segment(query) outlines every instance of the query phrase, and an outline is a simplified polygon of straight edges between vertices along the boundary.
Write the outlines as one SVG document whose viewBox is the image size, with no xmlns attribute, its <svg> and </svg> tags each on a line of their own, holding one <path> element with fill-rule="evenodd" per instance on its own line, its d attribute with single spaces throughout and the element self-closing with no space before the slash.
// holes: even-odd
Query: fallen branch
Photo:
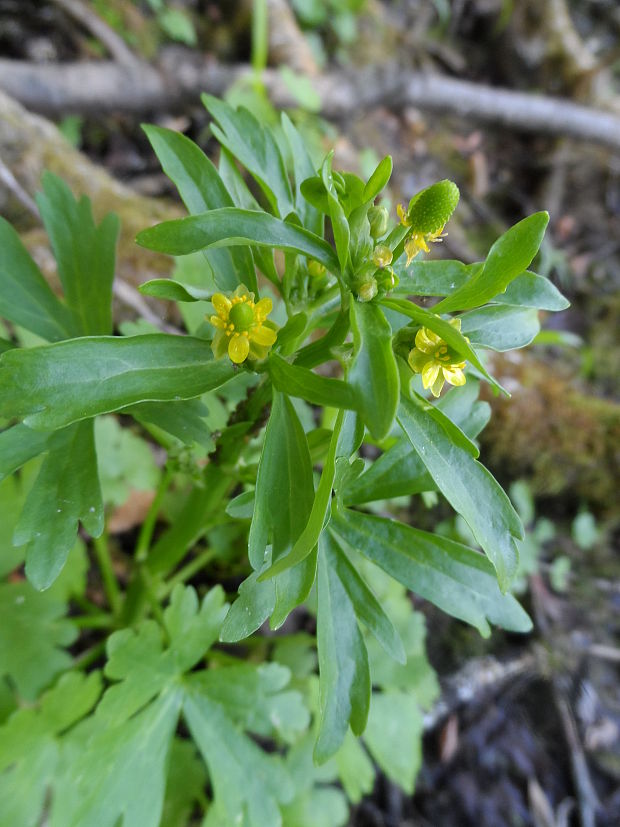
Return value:
<svg viewBox="0 0 620 827">
<path fill-rule="evenodd" d="M 97 14 L 80 0 L 52 0 L 52 2 L 92 34 L 108 51 L 113 58 L 121 64 L 137 69 L 141 62 L 134 54 L 121 37 Z"/>
<path fill-rule="evenodd" d="M 564 136 L 620 151 L 620 116 L 558 98 L 496 88 L 428 73 L 406 72 L 399 66 L 389 65 L 350 73 L 326 73 L 311 80 L 321 99 L 321 115 L 338 120 L 362 115 L 368 109 L 381 105 L 398 109 L 408 105 L 425 110 L 453 114 L 466 119 L 523 132 Z M 139 114 L 158 109 L 177 109 L 205 91 L 220 95 L 235 82 L 252 72 L 246 65 L 227 66 L 174 46 L 163 51 L 157 67 L 142 63 L 139 70 L 108 61 L 44 65 L 20 61 L 0 60 L 0 87 L 30 109 L 47 114 L 125 112 Z M 264 82 L 273 103 L 279 107 L 294 107 L 298 104 L 276 69 L 264 72 Z"/>
</svg>

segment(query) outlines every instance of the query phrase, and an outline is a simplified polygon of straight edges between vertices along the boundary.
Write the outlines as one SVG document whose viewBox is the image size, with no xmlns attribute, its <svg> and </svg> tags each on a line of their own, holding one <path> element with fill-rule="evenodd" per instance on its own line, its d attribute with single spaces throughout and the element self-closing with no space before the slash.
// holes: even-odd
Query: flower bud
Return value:
<svg viewBox="0 0 620 827">
<path fill-rule="evenodd" d="M 385 245 L 380 245 L 376 246 L 373 252 L 372 260 L 376 267 L 383 269 L 391 264 L 393 257 L 392 251 Z"/>
<path fill-rule="evenodd" d="M 407 211 L 405 220 L 407 226 L 411 227 L 414 233 L 424 236 L 436 233 L 442 229 L 449 220 L 459 201 L 459 189 L 452 181 L 445 179 L 426 188 L 412 198 Z"/>
<path fill-rule="evenodd" d="M 326 274 L 326 269 L 324 265 L 319 262 L 315 260 L 311 260 L 308 264 L 308 269 L 309 275 L 313 278 L 319 278 Z"/>
<path fill-rule="evenodd" d="M 358 292 L 358 300 L 361 302 L 369 302 L 377 295 L 378 289 L 377 281 L 373 278 L 360 285 Z"/>
<path fill-rule="evenodd" d="M 375 239 L 382 237 L 387 231 L 389 223 L 389 212 L 385 206 L 372 206 L 368 212 L 368 218 L 370 225 L 370 234 Z"/>
</svg>

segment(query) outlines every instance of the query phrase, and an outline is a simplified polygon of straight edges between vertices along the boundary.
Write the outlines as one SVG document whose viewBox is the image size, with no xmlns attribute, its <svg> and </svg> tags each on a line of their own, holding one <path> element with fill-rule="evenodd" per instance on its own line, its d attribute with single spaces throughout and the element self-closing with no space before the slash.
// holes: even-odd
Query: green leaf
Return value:
<svg viewBox="0 0 620 827">
<path fill-rule="evenodd" d="M 419 707 L 414 698 L 408 693 L 396 691 L 373 693 L 364 740 L 376 762 L 390 780 L 399 786 L 409 795 L 413 794 L 415 780 L 422 763 L 422 752 L 423 718 Z"/>
<path fill-rule="evenodd" d="M 234 375 L 233 365 L 226 359 L 213 361 L 210 344 L 200 339 L 162 334 L 151 334 L 132 337 L 88 337 L 41 347 L 8 351 L 0 357 L 0 416 L 23 418 L 26 425 L 42 429 L 57 428 L 98 414 L 107 413 L 144 401 L 167 401 L 193 398 L 222 385 Z"/>
<path fill-rule="evenodd" d="M 439 296 L 449 295 L 456 288 L 460 288 L 470 275 L 475 267 L 479 267 L 482 265 L 466 265 L 458 260 L 415 260 L 407 267 L 404 262 L 398 262 L 394 267 L 395 271 L 399 278 L 399 283 L 393 292 L 394 295 Z"/>
<path fill-rule="evenodd" d="M 392 171 L 392 158 L 388 155 L 381 160 L 365 185 L 362 198 L 364 202 L 371 201 L 375 199 L 378 194 L 382 191 L 389 181 Z"/>
<path fill-rule="evenodd" d="M 238 731 L 221 706 L 205 695 L 193 693 L 185 699 L 184 713 L 189 729 L 207 764 L 214 795 L 214 804 L 209 813 L 209 827 L 224 827 L 235 824 L 243 824 L 249 827 L 282 827 L 282 818 L 278 804 L 290 802 L 294 794 L 292 782 L 281 761 L 276 755 L 267 755 L 251 740 Z"/>
<path fill-rule="evenodd" d="M 351 306 L 351 327 L 353 334 L 355 359 L 347 380 L 355 389 L 360 405 L 360 412 L 373 437 L 378 440 L 385 438 L 390 432 L 394 422 L 399 398 L 399 375 L 391 343 L 392 331 L 380 307 L 371 303 L 363 303 L 352 301 Z"/>
<path fill-rule="evenodd" d="M 84 196 L 77 202 L 67 184 L 47 171 L 42 178 L 44 193 L 37 196 L 37 203 L 54 252 L 66 302 L 73 311 L 82 335 L 104 335 L 112 332 L 112 285 L 115 267 L 115 249 L 120 227 L 118 216 L 109 213 L 98 227 L 94 222 L 90 200 Z"/>
<path fill-rule="evenodd" d="M 460 316 L 462 324 L 461 332 L 468 337 L 473 344 L 489 348 L 498 351 L 505 351 L 524 347 L 532 342 L 540 330 L 537 309 L 526 309 L 509 305 L 502 306 L 488 306 L 471 311 Z"/>
<path fill-rule="evenodd" d="M 358 504 L 420 493 L 424 491 L 435 490 L 436 486 L 421 460 L 406 439 L 401 439 L 375 460 L 361 476 L 347 485 L 342 498 L 348 504 Z"/>
<path fill-rule="evenodd" d="M 179 690 L 170 690 L 121 726 L 108 726 L 94 718 L 98 726 L 86 744 L 80 744 L 79 759 L 76 754 L 56 797 L 55 808 L 58 818 L 51 821 L 51 827 L 63 827 L 67 825 L 100 825 L 110 827 L 121 822 L 149 827 L 158 827 L 162 815 L 169 750 L 177 724 L 181 699 Z"/>
<path fill-rule="evenodd" d="M 315 259 L 326 266 L 331 272 L 338 272 L 338 261 L 330 245 L 319 237 L 299 226 L 283 221 L 264 212 L 238 209 L 233 207 L 212 210 L 206 213 L 166 222 L 138 233 L 137 243 L 150 249 L 174 255 L 184 255 L 208 248 L 253 245 L 272 247 L 299 253 Z"/>
<path fill-rule="evenodd" d="M 77 631 L 71 622 L 65 618 L 67 607 L 64 602 L 48 592 L 43 594 L 36 592 L 30 584 L 25 582 L 0 584 L 0 677 L 8 675 L 23 701 L 34 702 L 42 688 L 47 686 L 58 673 L 70 667 L 73 658 L 64 650 L 77 638 Z"/>
<path fill-rule="evenodd" d="M 91 536 L 100 537 L 104 524 L 103 505 L 99 483 L 92 422 L 81 422 L 52 434 L 49 438 L 49 450 L 28 496 L 14 533 L 13 542 L 17 545 L 27 544 L 26 557 L 26 574 L 33 586 L 40 590 L 49 587 L 59 574 L 75 542 L 79 521 Z"/>
<path fill-rule="evenodd" d="M 43 695 L 37 707 L 24 707 L 15 712 L 0 730 L 0 799 L 3 803 L 2 815 L 3 824 L 24 827 L 37 827 L 40 823 L 50 784 L 56 780 L 59 757 L 58 738 L 88 712 L 96 702 L 101 690 L 100 672 L 92 672 L 87 677 L 76 671 L 64 674 L 55 687 Z"/>
<path fill-rule="evenodd" d="M 293 547 L 289 553 L 275 560 L 271 567 L 261 574 L 259 580 L 264 580 L 286 571 L 307 558 L 316 547 L 326 522 L 329 518 L 332 494 L 336 472 L 336 463 L 340 430 L 343 422 L 343 411 L 338 416 L 330 442 L 328 454 L 324 464 L 318 488 L 312 504 L 311 511 L 308 518 L 301 524 L 306 526 L 297 538 Z"/>
<path fill-rule="evenodd" d="M 185 285 L 172 279 L 154 279 L 140 285 L 139 290 L 142 294 L 160 299 L 179 302 L 209 301 L 213 292 L 189 285 Z"/>
<path fill-rule="evenodd" d="M 49 434 L 34 431 L 21 424 L 19 424 L 0 432 L 0 481 L 9 476 L 31 459 L 47 450 Z"/>
<path fill-rule="evenodd" d="M 538 212 L 522 220 L 512 227 L 493 244 L 482 269 L 477 271 L 464 285 L 434 307 L 434 311 L 443 313 L 459 309 L 463 310 L 483 305 L 505 290 L 511 282 L 528 268 L 540 247 L 549 218 L 548 212 Z"/>
<path fill-rule="evenodd" d="M 260 628 L 267 619 L 273 613 L 275 606 L 275 586 L 274 581 L 258 582 L 258 571 L 254 571 L 239 586 L 237 598 L 231 607 L 223 623 L 220 638 L 223 642 L 237 642 L 248 637 Z"/>
<path fill-rule="evenodd" d="M 401 664 L 406 663 L 406 657 L 402 642 L 392 622 L 383 609 L 376 597 L 358 571 L 347 556 L 345 552 L 335 541 L 325 545 L 324 552 L 329 562 L 330 570 L 334 572 L 343 585 L 354 608 L 357 618 L 374 634 L 378 641 L 388 654 Z"/>
<path fill-rule="evenodd" d="M 244 729 L 264 738 L 282 737 L 289 743 L 296 741 L 307 729 L 310 722 L 310 716 L 300 693 L 286 688 L 290 682 L 292 671 L 276 662 L 259 664 L 241 663 L 222 669 L 211 669 L 204 671 L 193 678 L 192 684 L 222 706 L 233 721 Z"/>
<path fill-rule="evenodd" d="M 403 398 L 399 410 L 398 418 L 400 425 L 440 490 L 453 507 L 465 520 L 471 529 L 477 541 L 484 550 L 495 567 L 500 585 L 503 591 L 507 589 L 517 569 L 518 556 L 515 540 L 522 539 L 523 533 L 521 522 L 505 493 L 490 473 L 465 450 L 455 444 L 440 423 L 415 403 Z"/>
<path fill-rule="evenodd" d="M 77 321 L 67 306 L 56 297 L 12 226 L 4 219 L 0 217 L 0 316 L 26 329 L 47 340 L 56 341 L 68 338 L 80 332 Z"/>
<path fill-rule="evenodd" d="M 94 420 L 95 443 L 97 458 L 97 465 L 104 503 L 120 506 L 127 502 L 132 489 L 143 491 L 154 491 L 157 487 L 160 477 L 160 471 L 156 463 L 150 445 L 127 428 L 121 427 L 117 419 L 111 416 L 103 416 Z"/>
<path fill-rule="evenodd" d="M 292 396 L 301 398 L 313 404 L 329 407 L 342 408 L 355 410 L 359 409 L 359 401 L 354 388 L 349 384 L 341 380 L 321 376 L 304 367 L 290 364 L 273 352 L 269 358 L 269 371 L 274 387 Z"/>
<path fill-rule="evenodd" d="M 250 528 L 248 553 L 253 568 L 258 570 L 263 566 L 267 544 L 272 543 L 274 562 L 287 553 L 298 536 L 310 513 L 314 497 L 311 460 L 305 434 L 293 407 L 287 396 L 274 391 L 272 407 L 263 444 L 257 479 L 252 523 Z"/>
<path fill-rule="evenodd" d="M 329 530 L 351 547 L 365 556 L 413 592 L 430 601 L 448 614 L 473 625 L 486 638 L 490 633 L 489 622 L 512 631 L 525 632 L 531 630 L 531 621 L 512 595 L 503 595 L 500 591 L 490 563 L 484 556 L 465 546 L 434 534 L 412 528 L 396 521 L 348 510 L 334 514 Z"/>
<path fill-rule="evenodd" d="M 256 570 L 263 568 L 267 543 L 272 545 L 271 561 L 275 564 L 284 559 L 295 545 L 312 512 L 315 499 L 311 461 L 306 436 L 294 408 L 288 397 L 274 390 L 272 408 L 266 432 L 258 470 L 253 514 L 248 543 L 248 552 L 251 563 Z M 311 547 L 299 566 L 282 573 L 275 583 L 275 603 L 271 624 L 274 629 L 284 622 L 290 611 L 307 597 L 315 578 L 316 560 Z"/>
<path fill-rule="evenodd" d="M 365 727 L 369 708 L 371 689 L 367 652 L 357 621 L 354 608 L 342 581 L 330 562 L 330 549 L 333 541 L 326 532 L 321 539 L 318 569 L 318 587 L 317 638 L 320 678 L 320 702 L 321 712 L 319 732 L 314 752 L 315 761 L 322 764 L 338 750 L 348 730 L 349 722 L 355 735 L 360 735 Z"/>
<path fill-rule="evenodd" d="M 492 301 L 504 304 L 535 308 L 550 311 L 562 311 L 571 305 L 549 279 L 532 272 L 526 271 L 518 276 L 511 282 L 503 293 L 494 297 Z"/>
<path fill-rule="evenodd" d="M 143 128 L 167 176 L 174 182 L 185 205 L 192 215 L 224 207 L 233 207 L 234 203 L 225 185 L 213 164 L 196 144 L 184 135 L 161 127 L 144 125 Z M 257 292 L 256 277 L 251 254 L 245 249 L 224 248 L 204 251 L 214 275 L 215 282 L 220 289 L 233 290 L 237 284 L 243 283 L 252 291 Z M 164 299 L 170 296 L 157 296 Z M 156 295 L 150 292 L 146 295 Z M 182 301 L 188 299 L 173 299 Z"/>
<path fill-rule="evenodd" d="M 301 220 L 304 227 L 318 236 L 323 237 L 323 216 L 314 206 L 303 197 L 301 186 L 304 180 L 316 174 L 311 158 L 301 135 L 284 111 L 281 115 L 282 128 L 288 144 L 294 172 L 296 212 Z"/>
<path fill-rule="evenodd" d="M 209 411 L 199 399 L 192 399 L 171 402 L 145 402 L 123 409 L 124 413 L 130 414 L 138 421 L 142 423 L 150 423 L 172 435 L 187 445 L 197 444 L 211 447 L 212 441 L 212 432 L 205 419 Z"/>
<path fill-rule="evenodd" d="M 166 827 L 187 827 L 191 820 L 191 816 L 202 797 L 207 781 L 206 769 L 197 752 L 194 744 L 188 741 L 175 738 L 171 746 L 165 797 L 161 822 Z"/>
<path fill-rule="evenodd" d="M 350 228 L 345 213 L 337 195 L 332 176 L 332 166 L 333 150 L 326 157 L 321 170 L 321 176 L 326 192 L 328 211 L 330 219 L 341 273 L 345 271 L 349 257 Z"/>
<path fill-rule="evenodd" d="M 244 107 L 234 110 L 227 104 L 212 96 L 203 94 L 201 98 L 205 107 L 220 126 L 212 124 L 211 130 L 220 143 L 241 162 L 255 179 L 263 191 L 275 213 L 284 218 L 295 209 L 289 181 L 284 163 L 277 144 L 270 130 L 258 122 L 256 118 Z"/>
<path fill-rule="evenodd" d="M 390 300 L 384 299 L 381 303 L 386 307 L 410 318 L 419 324 L 426 326 L 442 338 L 448 346 L 454 349 L 465 359 L 470 361 L 482 374 L 490 384 L 507 394 L 505 390 L 488 372 L 473 349 L 466 340 L 462 334 L 446 321 L 434 314 L 439 305 L 435 305 L 432 312 L 418 306 L 413 303 L 399 299 Z"/>
</svg>

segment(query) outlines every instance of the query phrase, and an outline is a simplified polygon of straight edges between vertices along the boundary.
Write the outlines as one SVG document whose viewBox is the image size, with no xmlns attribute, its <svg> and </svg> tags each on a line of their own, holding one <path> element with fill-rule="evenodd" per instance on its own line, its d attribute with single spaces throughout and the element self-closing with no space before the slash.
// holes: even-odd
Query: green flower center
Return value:
<svg viewBox="0 0 620 827">
<path fill-rule="evenodd" d="M 254 315 L 253 308 L 244 302 L 241 302 L 233 305 L 229 312 L 229 321 L 234 325 L 235 331 L 242 332 L 250 329 L 254 322 Z"/>
</svg>

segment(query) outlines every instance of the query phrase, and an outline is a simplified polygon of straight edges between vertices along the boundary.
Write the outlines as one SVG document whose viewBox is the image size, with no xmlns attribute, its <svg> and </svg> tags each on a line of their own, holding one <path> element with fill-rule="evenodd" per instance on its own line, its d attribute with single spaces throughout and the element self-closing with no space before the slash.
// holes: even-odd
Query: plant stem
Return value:
<svg viewBox="0 0 620 827">
<path fill-rule="evenodd" d="M 205 550 L 184 566 L 166 583 L 162 587 L 159 592 L 160 599 L 167 597 L 178 583 L 184 583 L 195 574 L 216 556 L 216 551 L 211 548 Z"/>
<path fill-rule="evenodd" d="M 68 619 L 77 626 L 81 628 L 109 628 L 115 623 L 112 615 L 105 613 L 95 614 L 72 616 Z"/>
<path fill-rule="evenodd" d="M 163 498 L 170 484 L 172 477 L 172 470 L 168 465 L 163 473 L 154 498 L 150 506 L 141 528 L 138 538 L 135 551 L 135 560 L 139 563 L 144 562 L 147 558 L 155 525 Z"/>
<path fill-rule="evenodd" d="M 93 538 L 93 545 L 100 571 L 104 590 L 110 608 L 113 614 L 117 615 L 119 611 L 121 602 L 121 596 L 120 591 L 113 568 L 110 553 L 107 533 L 104 531 L 101 536 L 97 538 Z"/>
</svg>

